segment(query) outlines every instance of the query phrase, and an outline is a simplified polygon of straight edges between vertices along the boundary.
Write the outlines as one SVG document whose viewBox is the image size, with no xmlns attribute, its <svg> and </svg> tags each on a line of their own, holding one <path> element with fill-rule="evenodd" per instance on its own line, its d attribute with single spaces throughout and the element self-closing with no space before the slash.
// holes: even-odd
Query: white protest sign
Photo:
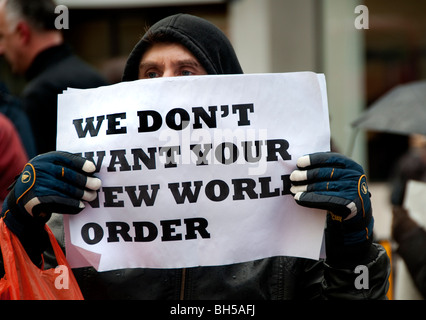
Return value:
<svg viewBox="0 0 426 320">
<path fill-rule="evenodd" d="M 158 268 L 175 268 L 230 264 L 281 255 L 318 259 L 322 243 L 325 212 L 298 206 L 290 193 L 289 175 L 294 170 L 297 158 L 308 153 L 329 150 L 330 136 L 324 75 L 307 72 L 302 73 L 201 76 L 141 80 L 93 89 L 83 90 L 70 89 L 59 96 L 57 149 L 81 154 L 94 161 L 103 184 L 95 201 L 91 203 L 78 215 L 64 217 L 67 258 L 73 267 L 92 265 L 98 270 L 139 267 Z"/>
</svg>

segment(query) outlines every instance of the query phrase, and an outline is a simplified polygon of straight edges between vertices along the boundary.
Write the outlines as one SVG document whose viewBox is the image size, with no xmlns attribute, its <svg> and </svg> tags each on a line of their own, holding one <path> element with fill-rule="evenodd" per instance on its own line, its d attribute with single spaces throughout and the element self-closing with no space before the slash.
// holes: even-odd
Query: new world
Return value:
<svg viewBox="0 0 426 320">
<path fill-rule="evenodd" d="M 227 181 L 216 179 L 205 182 L 201 180 L 189 182 L 174 182 L 168 184 L 168 189 L 176 204 L 193 203 L 197 203 L 202 197 L 214 202 L 220 202 L 229 198 L 235 201 L 261 199 L 283 196 L 290 194 L 291 183 L 288 174 L 280 176 L 279 187 L 272 187 L 273 184 L 272 177 L 258 177 L 257 179 L 249 178 L 231 179 Z M 108 207 L 111 208 L 120 208 L 125 207 L 128 202 L 134 207 L 148 206 L 146 207 L 154 206 L 157 196 L 160 190 L 160 184 L 153 184 L 151 185 L 125 186 L 106 186 L 102 187 L 96 200 L 89 203 L 92 208 Z"/>
</svg>

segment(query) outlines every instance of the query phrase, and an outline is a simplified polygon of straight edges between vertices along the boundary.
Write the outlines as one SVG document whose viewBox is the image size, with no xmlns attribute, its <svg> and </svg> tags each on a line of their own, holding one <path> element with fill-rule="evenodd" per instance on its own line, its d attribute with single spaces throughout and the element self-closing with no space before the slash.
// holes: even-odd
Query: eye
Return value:
<svg viewBox="0 0 426 320">
<path fill-rule="evenodd" d="M 188 70 L 183 70 L 181 73 L 182 76 L 190 76 L 194 74 L 194 73 Z"/>
<path fill-rule="evenodd" d="M 150 71 L 152 72 L 147 72 L 146 75 L 147 78 L 155 78 L 159 77 L 159 74 L 156 72 Z"/>
</svg>

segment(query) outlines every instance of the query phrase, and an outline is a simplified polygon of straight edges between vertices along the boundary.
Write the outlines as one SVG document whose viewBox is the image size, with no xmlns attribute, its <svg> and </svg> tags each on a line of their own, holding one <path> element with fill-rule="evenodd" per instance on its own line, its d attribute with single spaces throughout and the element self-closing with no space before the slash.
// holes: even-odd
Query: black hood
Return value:
<svg viewBox="0 0 426 320">
<path fill-rule="evenodd" d="M 221 30 L 211 23 L 201 18 L 186 14 L 177 14 L 163 19 L 153 25 L 148 31 L 154 34 L 159 33 L 163 33 L 175 41 L 185 46 L 194 55 L 204 68 L 208 74 L 242 74 L 243 72 L 234 50 L 230 42 L 226 36 Z M 137 80 L 140 60 L 149 46 L 144 40 L 147 34 L 145 34 L 132 51 L 127 61 L 123 76 L 123 81 L 128 81 Z"/>
</svg>

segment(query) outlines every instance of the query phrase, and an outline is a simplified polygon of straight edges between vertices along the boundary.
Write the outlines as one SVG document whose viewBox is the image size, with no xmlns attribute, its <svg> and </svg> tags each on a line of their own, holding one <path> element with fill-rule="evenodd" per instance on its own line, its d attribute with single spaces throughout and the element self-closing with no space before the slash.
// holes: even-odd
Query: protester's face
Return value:
<svg viewBox="0 0 426 320">
<path fill-rule="evenodd" d="M 0 55 L 4 55 L 4 56 L 11 66 L 14 72 L 21 72 L 20 62 L 22 61 L 19 54 L 20 51 L 21 41 L 18 29 L 17 27 L 11 27 L 7 22 L 5 13 L 4 2 L 0 6 Z"/>
<path fill-rule="evenodd" d="M 182 45 L 177 43 L 156 43 L 149 49 L 144 54 L 139 65 L 139 79 L 144 79 L 162 77 L 188 76 L 193 75 L 206 75 L 207 73 L 190 51 Z"/>
</svg>

